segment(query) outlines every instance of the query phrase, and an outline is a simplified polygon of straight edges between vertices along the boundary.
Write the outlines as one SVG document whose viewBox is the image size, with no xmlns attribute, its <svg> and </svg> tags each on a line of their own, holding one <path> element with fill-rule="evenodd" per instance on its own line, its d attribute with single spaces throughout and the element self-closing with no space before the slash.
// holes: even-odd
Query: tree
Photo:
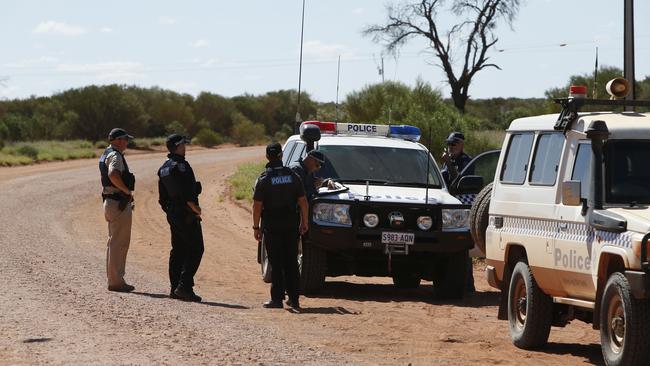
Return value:
<svg viewBox="0 0 650 366">
<path fill-rule="evenodd" d="M 451 90 L 451 94 L 455 107 L 464 113 L 470 85 L 474 76 L 480 71 L 489 67 L 500 69 L 498 65 L 488 62 L 487 52 L 497 43 L 498 39 L 494 32 L 500 19 L 511 25 L 519 10 L 520 0 L 455 0 L 450 8 L 452 14 L 465 19 L 444 33 L 440 28 L 437 18 L 438 13 L 445 4 L 446 0 L 421 0 L 421 1 L 393 6 L 387 6 L 388 20 L 384 25 L 371 25 L 362 32 L 366 35 L 372 37 L 375 42 L 384 43 L 387 51 L 394 53 L 411 38 L 422 37 L 429 41 L 431 48 L 446 76 Z M 459 72 L 455 70 L 455 54 L 460 53 L 462 66 Z"/>
</svg>

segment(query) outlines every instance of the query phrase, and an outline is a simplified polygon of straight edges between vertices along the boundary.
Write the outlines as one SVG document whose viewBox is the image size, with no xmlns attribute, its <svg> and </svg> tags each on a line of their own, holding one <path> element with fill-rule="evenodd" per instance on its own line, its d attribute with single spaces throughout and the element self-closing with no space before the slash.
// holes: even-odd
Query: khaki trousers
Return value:
<svg viewBox="0 0 650 366">
<path fill-rule="evenodd" d="M 129 248 L 131 234 L 132 220 L 132 207 L 130 202 L 122 212 L 118 207 L 119 201 L 111 199 L 105 199 L 103 205 L 105 219 L 108 223 L 108 234 L 107 249 L 106 266 L 108 286 L 120 286 L 125 284 L 124 278 L 127 253 Z"/>
</svg>

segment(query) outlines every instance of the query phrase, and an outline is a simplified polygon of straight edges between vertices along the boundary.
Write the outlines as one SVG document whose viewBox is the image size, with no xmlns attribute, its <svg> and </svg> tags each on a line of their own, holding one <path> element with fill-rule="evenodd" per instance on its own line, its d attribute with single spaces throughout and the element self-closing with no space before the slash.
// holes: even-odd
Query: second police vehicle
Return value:
<svg viewBox="0 0 650 366">
<path fill-rule="evenodd" d="M 464 194 L 476 194 L 483 186 L 484 178 L 475 175 L 462 177 L 447 187 L 434 160 L 425 146 L 419 143 L 420 130 L 415 126 L 341 123 L 309 121 L 301 123 L 300 134 L 289 137 L 283 148 L 283 164 L 289 165 L 300 160 L 311 149 L 316 148 L 325 154 L 326 162 L 316 175 L 335 180 L 337 189 L 320 188 L 318 195 L 310 202 L 310 230 L 302 240 L 301 271 L 301 285 L 304 293 L 316 293 L 323 287 L 326 276 L 390 276 L 398 288 L 416 288 L 422 280 L 433 281 L 436 296 L 456 299 L 462 296 L 466 279 L 466 260 L 469 250 L 474 247 L 468 224 L 470 202 L 463 203 L 457 198 Z M 270 280 L 270 268 L 263 242 L 257 251 L 264 279 Z"/>
</svg>

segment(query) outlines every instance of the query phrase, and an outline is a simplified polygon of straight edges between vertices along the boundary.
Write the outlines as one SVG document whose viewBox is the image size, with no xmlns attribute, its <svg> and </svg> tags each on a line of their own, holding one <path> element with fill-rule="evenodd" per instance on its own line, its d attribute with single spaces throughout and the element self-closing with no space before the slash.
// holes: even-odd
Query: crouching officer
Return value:
<svg viewBox="0 0 650 366">
<path fill-rule="evenodd" d="M 266 170 L 261 174 L 256 183 L 254 194 L 253 215 L 253 227 L 255 240 L 260 241 L 264 234 L 272 270 L 271 300 L 262 305 L 266 308 L 283 308 L 282 302 L 285 292 L 290 296 L 287 305 L 295 309 L 299 308 L 299 275 L 297 259 L 298 251 L 298 237 L 306 232 L 308 228 L 308 205 L 300 178 L 289 167 L 284 167 L 281 160 L 282 156 L 281 144 L 273 143 L 266 146 L 266 156 L 269 162 L 266 166 Z M 300 218 L 297 213 L 296 206 L 300 206 Z M 259 227 L 261 218 L 263 226 Z"/>
<path fill-rule="evenodd" d="M 133 193 L 135 185 L 135 177 L 130 171 L 123 152 L 127 149 L 128 141 L 134 137 L 130 135 L 123 129 L 115 128 L 110 131 L 108 138 L 110 145 L 99 158 L 99 168 L 101 176 L 103 208 L 105 218 L 108 223 L 108 234 L 106 266 L 108 285 L 108 290 L 119 292 L 129 292 L 134 290 L 133 286 L 126 283 L 124 279 L 127 254 L 129 249 L 132 223 Z"/>
<path fill-rule="evenodd" d="M 158 171 L 159 202 L 162 208 L 166 213 L 171 232 L 171 243 L 172 247 L 169 260 L 169 273 L 171 288 L 170 297 L 187 301 L 200 302 L 202 298 L 193 292 L 194 282 L 193 278 L 199 267 L 204 250 L 204 245 L 201 224 L 201 210 L 198 197 L 202 190 L 200 183 L 196 181 L 194 173 L 190 165 L 185 159 L 186 145 L 190 141 L 185 136 L 173 134 L 166 139 L 166 145 L 169 151 L 168 159 Z"/>
</svg>

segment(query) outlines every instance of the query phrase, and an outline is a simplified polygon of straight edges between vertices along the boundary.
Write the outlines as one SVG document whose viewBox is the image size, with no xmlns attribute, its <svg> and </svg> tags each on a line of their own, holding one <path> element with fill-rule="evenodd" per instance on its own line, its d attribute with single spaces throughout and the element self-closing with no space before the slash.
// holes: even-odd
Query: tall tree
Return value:
<svg viewBox="0 0 650 366">
<path fill-rule="evenodd" d="M 411 38 L 424 38 L 429 42 L 429 46 L 438 60 L 438 64 L 444 71 L 451 89 L 451 94 L 454 104 L 459 111 L 464 112 L 466 102 L 469 97 L 469 87 L 475 74 L 488 67 L 501 68 L 497 65 L 489 62 L 488 52 L 498 41 L 495 32 L 498 21 L 504 21 L 510 26 L 518 13 L 521 0 L 452 0 L 450 8 L 444 9 L 446 0 L 422 0 L 395 6 L 387 5 L 388 18 L 385 24 L 372 25 L 364 30 L 364 34 L 372 37 L 375 42 L 384 43 L 386 50 L 394 53 Z M 449 10 L 461 20 L 447 31 L 442 30 L 437 18 L 440 10 Z M 461 56 L 455 57 L 458 52 Z"/>
</svg>

